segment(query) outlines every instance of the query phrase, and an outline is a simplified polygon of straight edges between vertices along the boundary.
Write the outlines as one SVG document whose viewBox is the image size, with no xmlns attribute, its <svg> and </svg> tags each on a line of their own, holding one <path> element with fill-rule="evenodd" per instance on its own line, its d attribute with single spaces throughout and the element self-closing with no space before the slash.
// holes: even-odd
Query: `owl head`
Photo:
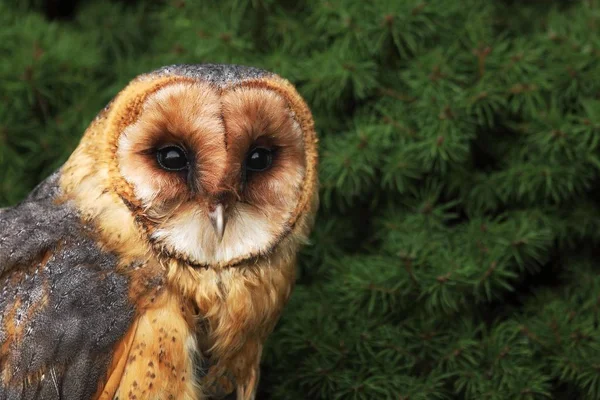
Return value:
<svg viewBox="0 0 600 400">
<path fill-rule="evenodd" d="M 254 68 L 230 65 L 178 65 L 164 68 L 135 78 L 107 107 L 90 126 L 73 158 L 88 160 L 102 179 L 96 184 L 120 199 L 154 250 L 164 255 L 202 266 L 232 265 L 268 254 L 285 240 L 301 240 L 307 233 L 317 201 L 317 142 L 310 110 L 291 84 L 274 74 Z"/>
</svg>

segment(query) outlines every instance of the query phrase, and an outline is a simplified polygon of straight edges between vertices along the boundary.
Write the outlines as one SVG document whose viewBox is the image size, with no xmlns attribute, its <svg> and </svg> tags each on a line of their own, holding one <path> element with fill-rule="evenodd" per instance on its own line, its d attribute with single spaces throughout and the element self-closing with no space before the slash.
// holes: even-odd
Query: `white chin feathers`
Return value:
<svg viewBox="0 0 600 400">
<path fill-rule="evenodd" d="M 238 203 L 227 220 L 223 237 L 221 241 L 212 225 L 209 217 L 200 208 L 175 215 L 160 226 L 150 236 L 172 252 L 182 256 L 197 264 L 221 264 L 267 251 L 277 240 L 281 225 L 277 230 L 277 223 L 268 220 L 266 216 L 246 204 Z"/>
</svg>

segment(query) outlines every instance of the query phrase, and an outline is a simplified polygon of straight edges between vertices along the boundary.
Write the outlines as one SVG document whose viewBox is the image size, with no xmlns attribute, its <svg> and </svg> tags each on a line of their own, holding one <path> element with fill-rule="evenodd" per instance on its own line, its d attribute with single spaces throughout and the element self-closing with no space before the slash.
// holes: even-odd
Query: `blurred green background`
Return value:
<svg viewBox="0 0 600 400">
<path fill-rule="evenodd" d="M 13 205 L 68 157 L 95 114 L 134 76 L 167 64 L 216 62 L 252 65 L 272 70 L 294 82 L 313 110 L 321 143 L 321 208 L 311 245 L 302 251 L 297 289 L 265 352 L 259 399 L 600 399 L 600 189 L 600 6 L 596 0 L 569 1 L 445 0 L 237 1 L 112 1 L 2 0 L 0 7 L 0 205 Z"/>
</svg>

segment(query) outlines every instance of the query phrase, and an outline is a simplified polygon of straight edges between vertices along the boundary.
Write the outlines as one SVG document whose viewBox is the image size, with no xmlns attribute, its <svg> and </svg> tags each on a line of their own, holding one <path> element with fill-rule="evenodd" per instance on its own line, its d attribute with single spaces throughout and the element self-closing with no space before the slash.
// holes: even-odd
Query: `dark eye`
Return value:
<svg viewBox="0 0 600 400">
<path fill-rule="evenodd" d="M 264 171 L 271 167 L 273 158 L 272 150 L 262 147 L 258 147 L 251 150 L 248 154 L 246 161 L 246 169 L 249 171 Z"/>
<path fill-rule="evenodd" d="M 188 166 L 188 161 L 187 156 L 185 152 L 182 148 L 178 146 L 170 145 L 158 149 L 157 154 L 157 160 L 159 164 L 164 170 L 171 171 L 180 171 L 186 169 Z"/>
</svg>

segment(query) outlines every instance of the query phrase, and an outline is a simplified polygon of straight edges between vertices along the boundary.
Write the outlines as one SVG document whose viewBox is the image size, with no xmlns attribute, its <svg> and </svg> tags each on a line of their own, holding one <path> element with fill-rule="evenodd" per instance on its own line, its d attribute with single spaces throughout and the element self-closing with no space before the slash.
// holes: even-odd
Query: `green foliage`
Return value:
<svg viewBox="0 0 600 400">
<path fill-rule="evenodd" d="M 70 154 L 93 115 L 134 76 L 165 64 L 215 62 L 249 64 L 273 70 L 294 82 L 313 109 L 321 142 L 321 206 L 311 245 L 302 251 L 297 289 L 266 349 L 260 399 L 600 399 L 600 274 L 596 260 L 600 234 L 600 5 L 595 0 L 530 2 L 463 0 L 302 1 L 292 2 L 271 0 L 203 2 L 175 0 L 156 3 L 81 2 L 71 20 L 49 21 L 40 13 L 42 1 L 0 3 L 0 205 L 14 204 Z"/>
</svg>

